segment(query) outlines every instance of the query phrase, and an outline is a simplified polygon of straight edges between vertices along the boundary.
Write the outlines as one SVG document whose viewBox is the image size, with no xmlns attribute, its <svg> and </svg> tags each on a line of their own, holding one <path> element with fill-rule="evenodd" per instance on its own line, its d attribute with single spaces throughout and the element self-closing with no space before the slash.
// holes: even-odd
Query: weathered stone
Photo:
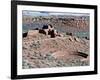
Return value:
<svg viewBox="0 0 100 80">
<path fill-rule="evenodd" d="M 78 42 L 80 42 L 80 39 L 78 37 L 74 37 L 74 40 Z"/>
<path fill-rule="evenodd" d="M 29 30 L 28 32 L 28 36 L 34 36 L 38 34 L 40 32 L 37 30 Z"/>
</svg>

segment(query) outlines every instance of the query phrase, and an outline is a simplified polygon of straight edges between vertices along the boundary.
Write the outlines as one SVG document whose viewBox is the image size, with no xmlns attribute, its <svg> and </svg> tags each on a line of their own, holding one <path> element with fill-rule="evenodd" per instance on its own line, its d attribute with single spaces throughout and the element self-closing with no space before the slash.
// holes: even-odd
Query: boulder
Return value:
<svg viewBox="0 0 100 80">
<path fill-rule="evenodd" d="M 74 37 L 74 40 L 78 42 L 80 42 L 80 39 L 78 37 Z"/>
<path fill-rule="evenodd" d="M 23 33 L 23 38 L 26 37 L 27 37 L 28 32 L 24 32 L 26 33 Z"/>
<path fill-rule="evenodd" d="M 73 42 L 74 40 L 70 35 L 69 40 Z"/>
</svg>

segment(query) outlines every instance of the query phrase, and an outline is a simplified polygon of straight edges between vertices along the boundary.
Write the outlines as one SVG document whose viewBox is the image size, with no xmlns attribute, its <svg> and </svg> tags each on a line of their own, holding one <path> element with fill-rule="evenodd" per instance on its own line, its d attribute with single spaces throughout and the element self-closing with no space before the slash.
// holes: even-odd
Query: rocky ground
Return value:
<svg viewBox="0 0 100 80">
<path fill-rule="evenodd" d="M 23 46 L 22 50 L 23 50 L 22 56 L 23 55 L 22 59 L 23 59 L 22 65 L 23 69 L 36 68 L 40 68 L 57 67 L 62 67 L 79 66 L 88 66 L 89 64 L 89 40 L 83 38 L 79 38 L 75 36 L 66 35 L 63 37 L 50 38 L 50 37 L 43 34 L 38 33 L 38 34 L 32 36 L 28 36 L 24 38 L 23 39 L 23 43 L 22 41 Z"/>
</svg>

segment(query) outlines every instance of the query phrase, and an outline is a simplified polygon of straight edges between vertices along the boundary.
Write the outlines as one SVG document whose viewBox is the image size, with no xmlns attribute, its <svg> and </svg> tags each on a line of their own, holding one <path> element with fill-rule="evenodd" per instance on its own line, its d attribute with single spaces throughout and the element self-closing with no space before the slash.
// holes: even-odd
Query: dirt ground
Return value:
<svg viewBox="0 0 100 80">
<path fill-rule="evenodd" d="M 65 37 L 61 37 L 51 38 L 50 37 L 43 34 L 37 33 L 37 34 L 30 36 L 28 36 L 24 38 L 23 39 L 22 45 L 23 45 L 22 49 L 23 53 L 22 52 L 23 57 L 22 58 L 23 60 L 22 65 L 23 69 L 36 68 L 41 68 L 58 67 L 63 67 L 80 66 L 88 66 L 89 64 L 89 40 L 85 39 L 82 39 L 75 36 L 66 35 Z"/>
</svg>

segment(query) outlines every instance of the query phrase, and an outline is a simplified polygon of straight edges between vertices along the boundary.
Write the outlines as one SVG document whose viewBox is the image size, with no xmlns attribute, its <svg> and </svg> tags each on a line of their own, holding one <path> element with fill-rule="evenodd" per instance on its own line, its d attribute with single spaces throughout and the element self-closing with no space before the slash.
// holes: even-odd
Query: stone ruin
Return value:
<svg viewBox="0 0 100 80">
<path fill-rule="evenodd" d="M 42 29 L 35 28 L 37 29 L 33 30 L 29 30 L 28 32 L 23 33 L 23 38 L 28 36 L 32 36 L 38 34 L 36 33 L 40 33 L 46 35 L 50 35 L 51 38 L 55 38 L 57 36 L 62 37 L 62 34 L 58 33 L 58 31 L 54 29 L 54 27 L 50 24 L 46 25 L 43 25 Z"/>
</svg>

